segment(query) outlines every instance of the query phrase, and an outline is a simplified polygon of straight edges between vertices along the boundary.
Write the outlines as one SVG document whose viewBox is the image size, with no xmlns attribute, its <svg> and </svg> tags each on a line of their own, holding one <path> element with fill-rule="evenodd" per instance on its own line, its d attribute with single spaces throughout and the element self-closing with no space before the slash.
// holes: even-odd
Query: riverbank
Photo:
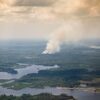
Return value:
<svg viewBox="0 0 100 100">
<path fill-rule="evenodd" d="M 65 89 L 69 90 L 73 90 L 71 91 L 75 90 L 88 92 L 93 93 L 100 93 L 100 88 L 90 87 L 85 88 L 77 87 L 73 88 L 65 87 L 57 87 L 57 89 L 61 90 L 59 89 L 67 90 Z"/>
<path fill-rule="evenodd" d="M 0 95 L 5 95 L 10 96 L 8 95 L 18 96 L 22 96 L 24 94 L 37 95 L 41 93 L 49 93 L 55 95 L 65 94 L 69 96 L 73 96 L 73 97 L 77 99 L 75 100 L 100 100 L 100 93 L 94 92 L 92 91 L 95 89 L 91 88 L 85 88 L 87 89 L 83 88 L 68 88 L 56 87 L 52 87 L 38 88 L 26 88 L 19 90 L 8 89 L 6 88 L 0 87 Z"/>
<path fill-rule="evenodd" d="M 0 96 L 0 100 L 9 100 L 7 99 L 12 100 L 76 100 L 74 97 L 63 94 L 59 95 L 59 96 L 46 93 L 40 93 L 42 94 L 35 95 L 33 96 L 28 94 L 28 95 L 25 94 L 21 96 L 6 96 L 4 95 Z"/>
</svg>

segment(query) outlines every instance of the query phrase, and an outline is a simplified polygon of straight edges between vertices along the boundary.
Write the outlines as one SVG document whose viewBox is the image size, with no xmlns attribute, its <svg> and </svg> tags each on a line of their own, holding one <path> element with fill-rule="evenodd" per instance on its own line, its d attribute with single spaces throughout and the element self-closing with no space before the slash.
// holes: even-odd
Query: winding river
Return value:
<svg viewBox="0 0 100 100">
<path fill-rule="evenodd" d="M 0 79 L 5 80 L 19 79 L 24 76 L 28 74 L 35 73 L 37 73 L 41 70 L 47 70 L 55 68 L 59 68 L 60 67 L 56 65 L 52 66 L 48 66 L 38 65 L 30 65 L 32 66 L 28 66 L 23 68 L 13 69 L 18 72 L 16 73 L 18 74 L 13 74 L 5 72 L 0 72 Z"/>
<path fill-rule="evenodd" d="M 84 91 L 80 89 L 67 89 L 59 88 L 53 87 L 55 88 L 47 87 L 41 89 L 39 88 L 26 88 L 19 90 L 8 89 L 1 86 L 0 87 L 0 95 L 4 95 L 2 94 L 8 95 L 12 95 L 19 96 L 23 94 L 29 94 L 34 95 L 42 93 L 51 93 L 55 95 L 64 94 L 62 93 L 69 95 L 70 95 L 74 97 L 78 100 L 100 100 L 100 93 L 95 93 L 88 91 Z M 0 79 L 7 79 L 9 80 L 18 79 L 28 74 L 33 73 L 37 73 L 41 70 L 46 70 L 54 68 L 58 68 L 60 66 L 54 65 L 56 66 L 48 66 L 36 65 L 32 65 L 27 67 L 16 69 L 15 70 L 19 73 L 15 74 L 11 74 L 6 72 L 0 72 Z M 11 82 L 13 81 L 9 81 L 7 82 Z"/>
</svg>

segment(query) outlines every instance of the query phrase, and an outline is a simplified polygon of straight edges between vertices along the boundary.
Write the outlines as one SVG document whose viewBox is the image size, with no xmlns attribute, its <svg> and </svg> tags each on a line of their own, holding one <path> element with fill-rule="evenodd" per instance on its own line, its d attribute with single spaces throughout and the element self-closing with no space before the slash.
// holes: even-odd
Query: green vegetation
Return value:
<svg viewBox="0 0 100 100">
<path fill-rule="evenodd" d="M 28 66 L 26 65 L 20 65 L 17 63 L 21 63 L 30 65 L 34 64 L 41 65 L 48 65 L 46 66 L 53 65 L 57 65 L 61 67 L 57 69 L 56 69 L 41 71 L 37 74 L 29 74 L 19 79 L 16 79 L 14 82 L 5 84 L 2 86 L 15 89 L 21 89 L 27 87 L 42 87 L 49 86 L 56 87 L 54 86 L 69 87 L 78 87 L 81 85 L 79 84 L 84 84 L 88 87 L 94 87 L 99 88 L 100 86 L 100 81 L 98 81 L 100 77 L 100 49 L 96 49 L 90 48 L 86 46 L 82 45 L 81 46 L 70 44 L 71 45 L 62 46 L 62 48 L 61 52 L 51 55 L 43 55 L 41 54 L 45 47 L 45 42 L 20 42 L 16 41 L 18 42 L 5 43 L 1 43 L 0 46 L 0 71 L 16 74 L 16 70 L 15 72 L 14 68 L 20 68 Z M 100 42 L 98 42 L 98 46 L 100 43 Z"/>
<path fill-rule="evenodd" d="M 11 68 L 7 68 L 3 67 L 5 68 L 0 68 L 0 72 L 6 72 L 14 74 L 17 74 L 17 70 L 16 72 L 15 70 Z"/>
<path fill-rule="evenodd" d="M 55 96 L 50 94 L 44 93 L 41 94 L 33 96 L 31 95 L 27 95 L 25 94 L 19 97 L 14 96 L 10 95 L 12 96 L 8 96 L 4 95 L 0 96 L 0 100 L 75 100 L 72 96 L 68 96 L 64 94 L 58 95 L 60 96 Z"/>
<path fill-rule="evenodd" d="M 84 84 L 88 87 L 100 87 L 100 79 L 95 77 L 99 77 L 100 74 L 99 73 L 100 71 L 98 70 L 93 71 L 89 71 L 85 69 L 69 69 L 71 70 L 65 69 L 67 70 L 63 69 L 65 70 L 49 70 L 41 71 L 37 74 L 30 74 L 23 77 L 18 80 L 15 81 L 11 83 L 5 84 L 2 86 L 14 89 L 21 89 L 27 87 L 33 87 L 31 88 L 35 87 L 42 88 L 46 86 L 57 87 L 78 87 L 81 85 L 79 84 Z"/>
</svg>

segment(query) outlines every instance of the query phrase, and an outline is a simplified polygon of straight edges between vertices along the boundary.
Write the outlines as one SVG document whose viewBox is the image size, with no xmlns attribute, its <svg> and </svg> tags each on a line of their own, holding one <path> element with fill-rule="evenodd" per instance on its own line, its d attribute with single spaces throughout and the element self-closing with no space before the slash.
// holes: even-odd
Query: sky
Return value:
<svg viewBox="0 0 100 100">
<path fill-rule="evenodd" d="M 64 32 L 66 35 L 64 39 L 64 40 L 68 40 L 72 41 L 73 40 L 79 40 L 87 38 L 100 38 L 100 0 L 0 0 L 0 40 L 8 40 L 12 39 L 16 40 L 21 39 L 29 39 L 49 39 L 52 34 L 56 34 L 57 36 L 57 32 Z"/>
</svg>

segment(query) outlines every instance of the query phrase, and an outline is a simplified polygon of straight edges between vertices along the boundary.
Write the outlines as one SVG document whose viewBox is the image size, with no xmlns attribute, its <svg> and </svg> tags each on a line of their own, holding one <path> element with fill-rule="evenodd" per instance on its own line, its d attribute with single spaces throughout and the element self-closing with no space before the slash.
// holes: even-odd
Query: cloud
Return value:
<svg viewBox="0 0 100 100">
<path fill-rule="evenodd" d="M 40 21 L 45 20 L 49 20 L 47 19 L 51 20 L 50 19 L 52 20 L 55 16 L 56 15 L 52 13 L 52 8 L 48 6 L 52 5 L 52 4 L 54 0 L 45 0 L 47 1 L 43 0 L 28 0 L 30 1 L 26 0 L 0 0 L 0 21 L 6 21 L 4 22 L 8 21 L 7 22 L 11 20 L 13 21 L 17 21 L 18 23 L 18 20 L 23 22 L 33 20 L 33 21 L 36 20 L 42 20 Z"/>
<path fill-rule="evenodd" d="M 4 9 L 9 7 L 15 3 L 15 0 L 0 0 L 0 9 L 3 9 L 4 7 Z"/>
<path fill-rule="evenodd" d="M 17 0 L 16 5 L 17 6 L 36 6 L 34 7 L 39 6 L 41 7 L 42 6 L 51 6 L 54 2 L 56 0 Z"/>
<path fill-rule="evenodd" d="M 0 0 L 0 22 L 13 22 L 14 21 L 18 23 L 19 22 L 23 23 L 26 22 L 30 23 L 30 22 L 34 24 L 34 21 L 38 22 L 42 22 L 43 21 L 45 23 L 53 22 L 54 25 L 57 22 L 61 24 L 60 29 L 60 31 L 58 32 L 59 28 L 55 29 L 57 32 L 52 33 L 54 34 L 53 36 L 48 43 L 46 49 L 49 49 L 50 45 L 53 44 L 52 40 L 56 40 L 58 42 L 54 42 L 57 44 L 54 44 L 57 48 L 55 52 L 60 50 L 60 45 L 63 43 L 58 41 L 61 39 L 58 39 L 61 33 L 66 35 L 64 36 L 68 38 L 64 39 L 68 41 L 72 40 L 76 41 L 82 39 L 88 38 L 90 37 L 100 38 L 100 0 Z M 54 39 L 57 35 L 58 33 L 58 38 Z M 71 23 L 67 22 L 71 19 Z M 64 23 L 66 25 L 61 25 Z M 49 34 L 51 33 L 46 33 Z M 74 18 L 74 22 L 73 20 Z M 70 28 L 70 32 L 69 30 Z"/>
<path fill-rule="evenodd" d="M 0 9 L 3 8 L 3 10 L 0 10 L 0 15 L 4 15 L 0 18 L 2 21 L 2 18 L 6 20 L 7 20 L 8 17 L 14 20 L 22 20 L 26 21 L 34 19 L 32 20 L 41 20 L 39 21 L 48 20 L 46 21 L 55 20 L 66 20 L 70 18 L 75 18 L 92 17 L 100 17 L 100 0 L 0 0 Z"/>
<path fill-rule="evenodd" d="M 60 14 L 64 16 L 65 15 L 78 16 L 78 17 L 83 16 L 99 16 L 100 14 L 100 1 L 98 0 L 57 0 L 59 1 L 54 4 L 55 12 Z"/>
</svg>

